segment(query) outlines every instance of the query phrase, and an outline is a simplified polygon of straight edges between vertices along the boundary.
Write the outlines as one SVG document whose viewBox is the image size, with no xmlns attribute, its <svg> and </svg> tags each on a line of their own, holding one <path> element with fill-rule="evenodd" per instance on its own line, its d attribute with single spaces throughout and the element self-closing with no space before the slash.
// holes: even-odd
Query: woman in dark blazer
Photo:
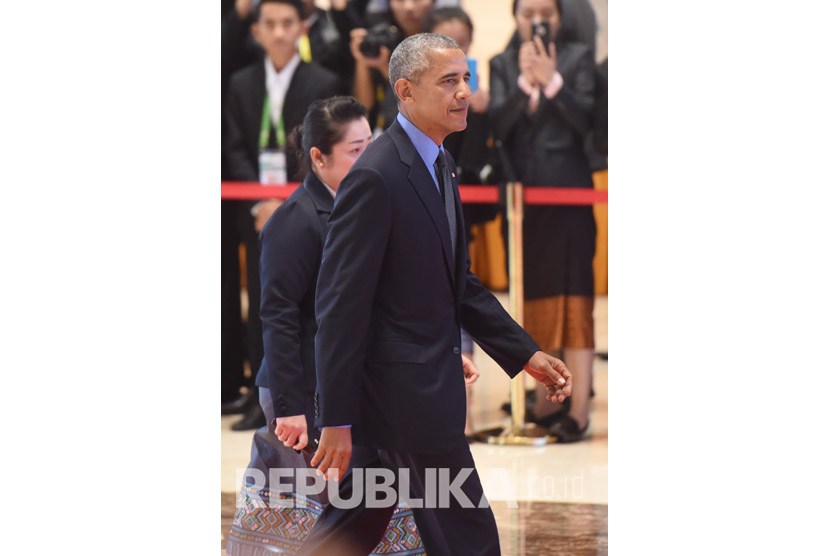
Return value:
<svg viewBox="0 0 830 556">
<path fill-rule="evenodd" d="M 271 490 L 266 478 L 270 469 L 306 466 L 320 434 L 314 424 L 315 394 L 315 371 L 314 344 L 316 329 L 314 299 L 323 246 L 327 235 L 327 222 L 340 181 L 372 140 L 365 107 L 352 97 L 333 97 L 312 103 L 301 125 L 294 129 L 289 139 L 289 152 L 293 150 L 300 168 L 307 172 L 303 183 L 271 216 L 260 234 L 260 271 L 262 290 L 261 312 L 265 356 L 256 378 L 261 404 L 268 423 L 254 435 L 251 462 L 244 478 L 226 552 L 235 556 L 246 556 L 280 548 L 296 550 L 310 530 L 326 503 L 325 495 L 309 499 L 296 489 L 286 494 L 283 488 Z M 389 529 L 374 552 L 385 554 L 420 554 L 421 543 L 410 510 L 402 507 L 390 518 Z M 281 499 L 294 499 L 294 507 L 281 508 L 267 503 L 278 494 Z"/>
<path fill-rule="evenodd" d="M 371 140 L 365 109 L 353 97 L 334 97 L 311 105 L 302 125 L 293 131 L 291 139 L 299 165 L 307 174 L 302 184 L 272 215 L 260 234 L 261 315 L 265 356 L 257 376 L 256 385 L 263 389 L 261 396 L 269 425 L 276 417 L 276 434 L 286 445 L 301 449 L 313 441 L 316 434 L 313 426 L 315 378 L 314 341 L 316 330 L 314 299 L 321 254 L 327 231 L 327 221 L 332 208 L 334 195 L 342 179 Z"/>
<path fill-rule="evenodd" d="M 592 173 L 583 146 L 591 125 L 591 116 L 594 100 L 594 63 L 589 47 L 557 35 L 561 20 L 561 0 L 515 0 L 513 7 L 519 39 L 511 42 L 506 50 L 490 61 L 491 120 L 496 136 L 504 146 L 513 174 L 507 179 L 521 181 L 525 186 L 593 188 Z M 594 292 L 592 263 L 596 229 L 591 206 L 527 206 L 524 219 L 524 326 L 543 350 L 562 357 L 573 375 L 573 391 L 568 408 L 558 411 L 538 393 L 534 420 L 548 426 L 560 441 L 575 441 L 582 437 L 588 425 L 591 377 L 594 342 L 592 317 Z M 550 45 L 535 34 L 544 28 L 544 22 L 550 27 Z"/>
</svg>

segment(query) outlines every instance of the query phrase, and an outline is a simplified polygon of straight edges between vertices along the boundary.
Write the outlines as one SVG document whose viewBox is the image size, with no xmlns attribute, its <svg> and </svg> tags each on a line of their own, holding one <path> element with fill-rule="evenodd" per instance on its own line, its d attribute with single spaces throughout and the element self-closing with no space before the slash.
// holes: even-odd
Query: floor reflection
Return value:
<svg viewBox="0 0 830 556">
<path fill-rule="evenodd" d="M 512 508 L 505 502 L 491 502 L 499 530 L 502 556 L 573 556 L 604 555 L 608 554 L 608 509 L 607 505 L 534 502 L 518 502 L 518 507 Z M 236 495 L 232 493 L 222 493 L 222 555 L 223 553 L 235 510 Z"/>
<path fill-rule="evenodd" d="M 546 556 L 567 555 L 572 556 L 605 555 L 608 551 L 608 534 L 607 523 L 608 509 L 607 505 L 533 502 L 519 502 L 517 508 L 509 508 L 506 502 L 491 502 L 498 526 L 502 552 L 502 556 Z"/>
</svg>

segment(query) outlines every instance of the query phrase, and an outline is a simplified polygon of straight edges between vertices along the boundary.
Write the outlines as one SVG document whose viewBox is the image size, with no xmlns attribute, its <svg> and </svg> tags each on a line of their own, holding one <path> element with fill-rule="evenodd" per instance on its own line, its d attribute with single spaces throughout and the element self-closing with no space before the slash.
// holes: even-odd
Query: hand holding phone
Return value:
<svg viewBox="0 0 830 556">
<path fill-rule="evenodd" d="M 536 20 L 532 24 L 532 39 L 538 36 L 544 45 L 546 55 L 548 52 L 549 46 L 551 42 L 551 30 L 549 21 Z"/>
</svg>

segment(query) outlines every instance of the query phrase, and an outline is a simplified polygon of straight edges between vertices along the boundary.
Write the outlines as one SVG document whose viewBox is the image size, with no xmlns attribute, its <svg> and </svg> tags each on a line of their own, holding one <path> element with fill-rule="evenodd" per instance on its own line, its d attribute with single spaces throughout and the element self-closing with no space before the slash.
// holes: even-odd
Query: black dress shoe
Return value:
<svg viewBox="0 0 830 556">
<path fill-rule="evenodd" d="M 581 430 L 576 421 L 568 415 L 562 416 L 549 427 L 549 435 L 557 437 L 557 443 L 569 443 L 576 442 L 582 439 L 590 423 L 586 424 Z"/>
<path fill-rule="evenodd" d="M 258 406 L 258 388 L 254 387 L 255 388 L 249 388 L 247 393 L 242 395 L 236 399 L 229 402 L 222 403 L 221 408 L 221 414 L 224 415 L 246 413 L 255 402 Z"/>
<path fill-rule="evenodd" d="M 248 410 L 240 421 L 232 425 L 231 429 L 235 431 L 241 431 L 257 429 L 266 425 L 266 419 L 263 411 L 260 405 L 257 403 Z"/>
</svg>

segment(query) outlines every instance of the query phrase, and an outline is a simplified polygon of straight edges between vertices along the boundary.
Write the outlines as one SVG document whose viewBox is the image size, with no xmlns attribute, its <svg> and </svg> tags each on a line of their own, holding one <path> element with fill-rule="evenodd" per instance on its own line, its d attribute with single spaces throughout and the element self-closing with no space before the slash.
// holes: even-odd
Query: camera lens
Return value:
<svg viewBox="0 0 830 556">
<path fill-rule="evenodd" d="M 367 37 L 359 46 L 359 49 L 362 54 L 367 57 L 372 58 L 378 57 L 380 54 L 380 45 L 375 41 Z"/>
</svg>

